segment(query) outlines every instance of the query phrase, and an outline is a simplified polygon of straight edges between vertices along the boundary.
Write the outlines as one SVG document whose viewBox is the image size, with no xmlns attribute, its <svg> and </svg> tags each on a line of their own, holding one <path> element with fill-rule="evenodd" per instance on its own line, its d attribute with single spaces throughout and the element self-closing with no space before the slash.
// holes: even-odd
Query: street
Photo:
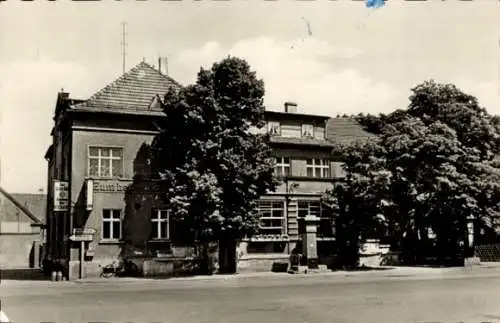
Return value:
<svg viewBox="0 0 500 323">
<path fill-rule="evenodd" d="M 376 275 L 351 275 L 295 277 L 291 279 L 276 276 L 263 279 L 165 280 L 150 280 L 131 282 L 108 281 L 81 283 L 52 283 L 48 282 L 19 285 L 11 284 L 2 285 L 2 308 L 13 322 L 124 322 L 142 322 L 195 323 L 210 322 L 263 323 L 280 322 L 297 323 L 336 322 L 500 322 L 500 275 L 476 274 L 462 275 L 406 277 L 393 274 L 392 277 L 380 277 Z"/>
</svg>

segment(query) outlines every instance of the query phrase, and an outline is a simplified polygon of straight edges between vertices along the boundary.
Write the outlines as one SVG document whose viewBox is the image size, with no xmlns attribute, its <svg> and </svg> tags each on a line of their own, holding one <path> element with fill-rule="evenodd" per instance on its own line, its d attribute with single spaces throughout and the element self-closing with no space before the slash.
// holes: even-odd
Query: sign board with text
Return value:
<svg viewBox="0 0 500 323">
<path fill-rule="evenodd" d="M 69 187 L 68 182 L 64 181 L 54 181 L 54 186 L 53 191 L 54 195 L 53 199 L 54 211 L 68 211 L 69 207 Z"/>
</svg>

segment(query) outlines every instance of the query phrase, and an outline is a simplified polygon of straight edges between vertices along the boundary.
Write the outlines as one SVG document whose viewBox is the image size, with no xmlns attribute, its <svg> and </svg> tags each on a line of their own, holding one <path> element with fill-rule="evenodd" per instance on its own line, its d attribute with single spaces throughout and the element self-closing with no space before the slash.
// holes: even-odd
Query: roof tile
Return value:
<svg viewBox="0 0 500 323">
<path fill-rule="evenodd" d="M 180 86 L 176 81 L 157 70 L 145 62 L 142 62 L 124 74 L 112 83 L 108 85 L 93 95 L 87 100 L 81 103 L 74 105 L 73 108 L 80 109 L 103 110 L 128 110 L 161 111 L 160 105 L 150 105 L 158 94 L 161 98 L 171 88 Z"/>
<path fill-rule="evenodd" d="M 348 117 L 339 117 L 337 118 L 332 118 L 328 120 L 326 128 L 326 136 L 329 141 L 336 143 L 347 144 L 352 143 L 359 140 L 364 140 L 375 137 L 375 135 L 368 132 L 363 129 L 362 125 L 357 122 L 354 118 Z"/>
</svg>

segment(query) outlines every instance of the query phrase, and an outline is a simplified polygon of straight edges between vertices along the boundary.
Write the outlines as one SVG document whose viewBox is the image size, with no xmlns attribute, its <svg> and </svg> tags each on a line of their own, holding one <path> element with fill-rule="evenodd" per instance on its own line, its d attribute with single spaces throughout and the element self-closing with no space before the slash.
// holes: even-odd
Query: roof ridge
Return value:
<svg viewBox="0 0 500 323">
<path fill-rule="evenodd" d="M 135 73 L 142 68 L 147 69 L 161 78 L 163 82 L 167 82 L 177 86 L 182 86 L 178 82 L 154 67 L 145 61 L 142 61 L 136 65 L 126 72 L 122 74 L 96 92 L 86 100 L 83 102 L 73 105 L 75 108 L 88 106 L 92 101 L 97 100 L 103 95 L 108 92 L 121 87 L 122 85 L 126 85 L 127 80 L 131 80 L 134 79 L 134 73 Z"/>
<path fill-rule="evenodd" d="M 166 74 L 162 73 L 161 71 L 157 69 L 152 65 L 148 63 L 145 61 L 140 61 L 142 62 L 138 64 L 138 66 L 142 64 L 146 66 L 161 76 L 165 78 L 169 81 L 172 82 L 177 85 L 180 85 L 180 83 L 179 83 L 175 80 Z"/>
<path fill-rule="evenodd" d="M 0 186 L 0 193 L 7 197 L 14 205 L 20 209 L 33 221 L 37 224 L 43 224 L 41 220 L 36 217 L 32 212 L 20 203 L 9 193 Z"/>
</svg>

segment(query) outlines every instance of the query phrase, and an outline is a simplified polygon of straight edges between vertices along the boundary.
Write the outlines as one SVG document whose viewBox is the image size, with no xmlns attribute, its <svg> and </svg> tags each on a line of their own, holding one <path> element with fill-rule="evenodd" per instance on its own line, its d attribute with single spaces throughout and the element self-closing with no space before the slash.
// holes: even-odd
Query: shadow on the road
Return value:
<svg viewBox="0 0 500 323">
<path fill-rule="evenodd" d="M 39 281 L 43 281 L 50 280 L 50 278 L 43 275 L 43 273 L 38 269 L 0 269 L 0 281 L 5 280 L 24 280 Z"/>
</svg>

